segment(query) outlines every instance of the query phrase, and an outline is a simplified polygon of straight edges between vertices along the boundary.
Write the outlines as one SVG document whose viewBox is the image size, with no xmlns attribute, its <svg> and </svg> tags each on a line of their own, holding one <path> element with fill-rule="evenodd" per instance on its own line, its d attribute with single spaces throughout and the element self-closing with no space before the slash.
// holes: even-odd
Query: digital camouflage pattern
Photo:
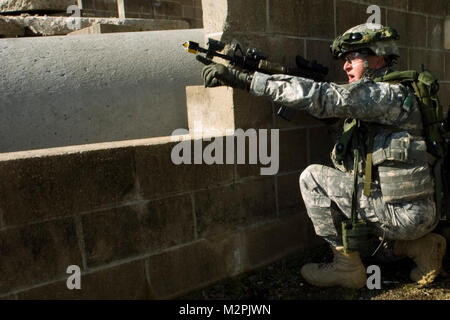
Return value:
<svg viewBox="0 0 450 320">
<path fill-rule="evenodd" d="M 331 46 L 331 52 L 336 58 L 340 58 L 345 54 L 356 50 L 369 49 L 379 56 L 388 56 L 399 57 L 400 55 L 398 47 L 395 42 L 395 41 L 399 39 L 399 35 L 395 29 L 389 27 L 385 27 L 379 24 L 365 23 L 354 27 L 344 32 L 341 36 L 337 37 Z"/>
<path fill-rule="evenodd" d="M 387 201 L 383 195 L 382 184 L 378 178 L 374 178 L 369 198 L 363 195 L 364 152 L 361 157 L 357 210 L 361 218 L 373 225 L 379 236 L 389 240 L 411 240 L 419 238 L 432 231 L 439 221 L 436 211 L 433 195 L 434 188 L 427 160 L 426 150 L 421 149 L 423 138 L 419 136 L 422 129 L 422 121 L 418 104 L 410 89 L 400 84 L 377 83 L 367 76 L 356 82 L 343 85 L 332 83 L 316 82 L 304 78 L 282 75 L 270 75 L 255 73 L 251 85 L 250 92 L 258 96 L 265 96 L 278 103 L 300 110 L 305 110 L 314 116 L 320 118 L 354 118 L 366 122 L 376 130 L 374 151 L 378 150 L 387 157 L 378 161 L 386 168 L 391 168 L 395 171 L 387 171 L 386 176 L 393 177 L 395 181 L 404 181 L 407 186 L 407 177 L 418 168 L 422 168 L 423 177 L 415 182 L 423 192 L 405 194 L 392 201 Z M 346 217 L 350 218 L 353 180 L 353 161 L 350 157 L 341 167 L 335 163 L 336 169 L 320 165 L 311 165 L 300 176 L 300 188 L 307 212 L 313 223 L 316 233 L 321 236 L 333 246 L 341 246 L 342 242 L 332 218 L 332 201 Z M 386 134 L 386 126 L 392 126 L 405 133 L 410 139 L 403 150 L 396 152 L 392 137 Z M 392 248 L 393 241 L 384 242 L 384 250 L 380 250 L 380 254 L 387 259 L 393 258 Z M 394 158 L 389 158 L 390 154 L 406 154 L 402 162 Z M 376 76 L 390 71 L 385 69 L 372 74 Z M 393 185 L 399 190 L 407 189 L 401 185 Z M 405 166 L 406 162 L 412 171 L 406 171 Z"/>
</svg>

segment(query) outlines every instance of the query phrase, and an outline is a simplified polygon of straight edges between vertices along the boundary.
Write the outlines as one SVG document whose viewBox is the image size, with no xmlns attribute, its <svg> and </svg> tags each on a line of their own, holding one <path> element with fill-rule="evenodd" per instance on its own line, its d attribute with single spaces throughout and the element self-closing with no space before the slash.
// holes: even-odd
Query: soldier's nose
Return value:
<svg viewBox="0 0 450 320">
<path fill-rule="evenodd" d="M 346 60 L 343 66 L 343 70 L 347 72 L 351 70 L 352 68 L 352 64 L 347 61 Z"/>
</svg>

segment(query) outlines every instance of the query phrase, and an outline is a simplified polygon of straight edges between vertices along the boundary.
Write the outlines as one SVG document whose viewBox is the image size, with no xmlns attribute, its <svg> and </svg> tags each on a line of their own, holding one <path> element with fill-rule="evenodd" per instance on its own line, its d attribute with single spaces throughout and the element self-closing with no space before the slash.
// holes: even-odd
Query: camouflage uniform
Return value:
<svg viewBox="0 0 450 320">
<path fill-rule="evenodd" d="M 422 121 L 418 105 L 410 89 L 400 84 L 376 83 L 372 80 L 375 76 L 386 74 L 389 70 L 384 68 L 350 84 L 340 85 L 333 83 L 322 83 L 303 78 L 284 75 L 268 75 L 255 72 L 249 91 L 258 96 L 268 96 L 275 102 L 300 110 L 305 110 L 317 118 L 355 118 L 369 124 L 377 124 L 393 126 L 418 136 L 422 129 Z M 379 235 L 388 240 L 412 240 L 422 237 L 434 229 L 438 222 L 433 195 L 433 181 L 426 161 L 422 163 L 425 175 L 423 192 L 419 195 L 408 198 L 404 201 L 385 201 L 378 177 L 374 177 L 370 197 L 363 195 L 363 179 L 365 155 L 360 164 L 360 175 L 357 202 L 357 210 L 361 218 L 373 224 Z M 351 211 L 353 179 L 352 159 L 347 159 L 346 164 L 340 166 L 335 162 L 336 169 L 321 165 L 311 165 L 304 170 L 300 177 L 300 188 L 307 212 L 313 223 L 316 232 L 334 247 L 341 246 L 342 242 L 332 218 L 332 202 L 336 205 L 345 216 L 350 217 Z M 379 257 L 390 260 L 394 258 L 392 251 L 393 241 L 386 241 L 379 253 Z M 377 135 L 385 129 L 380 128 L 376 130 Z M 426 151 L 422 152 L 426 158 Z"/>
</svg>

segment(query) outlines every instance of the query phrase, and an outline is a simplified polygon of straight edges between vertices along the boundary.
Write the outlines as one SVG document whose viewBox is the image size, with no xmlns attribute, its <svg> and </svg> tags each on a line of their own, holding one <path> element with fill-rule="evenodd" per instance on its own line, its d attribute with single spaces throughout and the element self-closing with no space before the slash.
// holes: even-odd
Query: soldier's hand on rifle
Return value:
<svg viewBox="0 0 450 320">
<path fill-rule="evenodd" d="M 230 87 L 248 90 L 250 86 L 251 80 L 248 73 L 232 68 L 219 64 L 212 63 L 204 67 L 202 71 L 202 79 L 203 77 L 205 87 L 214 87 L 222 85 L 230 86 Z"/>
</svg>

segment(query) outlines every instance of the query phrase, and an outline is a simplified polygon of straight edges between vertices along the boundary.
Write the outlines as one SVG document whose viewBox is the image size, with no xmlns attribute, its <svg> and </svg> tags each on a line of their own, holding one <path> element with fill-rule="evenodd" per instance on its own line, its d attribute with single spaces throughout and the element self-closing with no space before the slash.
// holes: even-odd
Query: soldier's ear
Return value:
<svg viewBox="0 0 450 320">
<path fill-rule="evenodd" d="M 386 66 L 387 64 L 385 58 L 382 56 L 370 55 L 366 57 L 369 64 L 369 68 L 372 69 L 379 69 Z"/>
</svg>

